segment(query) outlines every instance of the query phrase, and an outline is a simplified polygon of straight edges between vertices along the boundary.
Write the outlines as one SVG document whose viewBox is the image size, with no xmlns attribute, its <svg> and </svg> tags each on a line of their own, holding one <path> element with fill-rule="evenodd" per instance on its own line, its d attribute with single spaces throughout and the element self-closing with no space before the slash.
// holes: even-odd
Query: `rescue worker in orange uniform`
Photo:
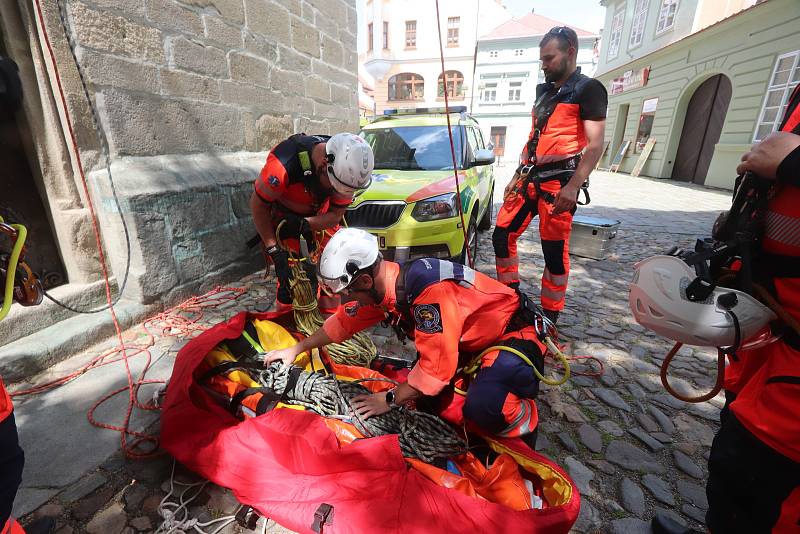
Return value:
<svg viewBox="0 0 800 534">
<path fill-rule="evenodd" d="M 547 317 L 556 323 L 559 312 L 564 308 L 569 270 L 568 247 L 572 221 L 579 192 L 602 155 L 607 103 L 607 93 L 602 83 L 581 74 L 576 64 L 578 41 L 575 31 L 566 27 L 555 27 L 546 34 L 540 44 L 540 58 L 546 82 L 537 86 L 532 128 L 528 141 L 522 152 L 520 168 L 505 189 L 504 202 L 497 216 L 496 225 L 492 238 L 496 259 L 497 279 L 507 285 L 518 288 L 520 282 L 518 268 L 517 241 L 534 217 L 539 216 L 539 229 L 545 266 L 541 281 L 541 305 Z"/>
<path fill-rule="evenodd" d="M 800 532 L 800 378 L 800 335 L 784 325 L 780 340 L 755 349 L 739 351 L 726 369 L 726 406 L 721 427 L 714 439 L 709 460 L 709 477 L 707 485 L 708 509 L 706 523 L 711 533 L 772 533 L 779 534 Z M 776 300 L 796 321 L 800 321 L 800 85 L 791 97 L 779 131 L 769 135 L 743 156 L 737 173 L 751 172 L 764 179 L 776 180 L 767 207 L 761 253 L 753 260 L 757 281 L 769 288 Z M 652 524 L 655 534 L 691 532 L 658 515 Z"/>
<path fill-rule="evenodd" d="M 11 399 L 0 377 L 0 534 L 24 534 L 24 530 L 11 516 L 13 504 L 17 491 L 21 483 L 24 463 L 24 453 L 20 447 Z M 18 110 L 21 104 L 23 94 L 17 66 L 11 59 L 0 57 L 0 128 L 9 123 L 14 112 Z"/>
<path fill-rule="evenodd" d="M 346 228 L 334 235 L 322 254 L 318 273 L 322 285 L 332 292 L 346 294 L 354 299 L 328 318 L 321 329 L 293 347 L 268 353 L 265 360 L 291 363 L 301 352 L 350 338 L 358 332 L 386 320 L 400 327 L 414 340 L 419 359 L 408 376 L 408 381 L 389 392 L 356 397 L 352 404 L 357 413 L 364 418 L 388 412 L 393 405 L 428 397 L 438 408 L 441 416 L 460 425 L 465 419 L 487 433 L 506 437 L 519 436 L 534 448 L 539 413 L 534 400 L 538 392 L 539 381 L 530 366 L 517 356 L 504 350 L 487 353 L 481 358 L 479 371 L 468 384 L 462 410 L 457 408 L 460 402 L 453 403 L 453 382 L 461 379 L 460 370 L 475 360 L 482 351 L 494 345 L 508 345 L 524 353 L 541 370 L 545 349 L 537 337 L 530 315 L 535 307 L 525 296 L 487 276 L 460 264 L 430 258 L 418 259 L 401 265 L 381 259 L 376 237 L 360 229 Z"/>
<path fill-rule="evenodd" d="M 24 453 L 20 447 L 11 400 L 0 378 L 0 534 L 14 534 L 23 532 L 21 528 L 11 516 L 12 506 L 21 481 L 24 462 Z"/>
<path fill-rule="evenodd" d="M 301 235 L 311 247 L 315 240 L 314 233 L 324 232 L 321 245 L 339 228 L 339 224 L 356 191 L 368 187 L 374 163 L 372 149 L 361 137 L 348 133 L 340 133 L 333 136 L 296 134 L 281 142 L 269 152 L 265 165 L 255 182 L 250 204 L 255 225 L 264 247 L 274 266 L 278 285 L 276 304 L 277 310 L 290 309 L 292 298 L 290 287 L 289 250 L 299 255 Z M 339 298 L 322 295 L 319 300 L 322 313 L 332 313 L 339 305 Z M 315 285 L 317 277 L 311 272 L 309 277 Z M 275 235 L 280 224 L 280 236 Z M 284 248 L 278 245 L 278 236 Z"/>
</svg>

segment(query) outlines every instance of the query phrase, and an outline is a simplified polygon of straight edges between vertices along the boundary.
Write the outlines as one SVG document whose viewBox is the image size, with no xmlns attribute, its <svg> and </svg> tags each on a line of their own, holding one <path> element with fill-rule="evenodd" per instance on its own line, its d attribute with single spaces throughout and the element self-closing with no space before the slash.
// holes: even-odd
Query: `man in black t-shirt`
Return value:
<svg viewBox="0 0 800 534">
<path fill-rule="evenodd" d="M 569 272 L 568 242 L 578 195 L 602 153 L 608 93 L 600 82 L 581 74 L 575 62 L 579 45 L 576 31 L 566 27 L 555 27 L 546 34 L 540 44 L 540 59 L 546 82 L 537 86 L 531 134 L 522 152 L 520 166 L 505 190 L 504 203 L 498 214 L 493 239 L 498 280 L 512 287 L 519 287 L 518 261 L 516 241 L 534 217 L 539 215 L 539 227 L 545 264 L 541 287 L 541 303 L 546 315 L 555 323 L 564 306 Z"/>
</svg>

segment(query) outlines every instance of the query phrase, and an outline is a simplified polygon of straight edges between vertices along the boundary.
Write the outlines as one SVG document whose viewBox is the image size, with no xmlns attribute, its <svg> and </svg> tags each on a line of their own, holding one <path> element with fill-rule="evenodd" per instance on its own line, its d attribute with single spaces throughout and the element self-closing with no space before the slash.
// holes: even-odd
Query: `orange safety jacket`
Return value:
<svg viewBox="0 0 800 534">
<path fill-rule="evenodd" d="M 333 208 L 344 208 L 352 203 L 353 195 L 340 193 L 333 189 L 324 190 L 319 183 L 319 179 L 315 174 L 311 158 L 312 149 L 318 144 L 327 142 L 330 137 L 322 135 L 308 136 L 304 134 L 295 134 L 280 143 L 269 152 L 266 162 L 254 184 L 255 192 L 261 200 L 269 204 L 277 203 L 286 211 L 303 216 L 322 214 Z"/>
<path fill-rule="evenodd" d="M 13 407 L 12 403 L 11 398 L 4 386 L 2 379 L 0 377 L 0 423 L 12 412 Z"/>
<path fill-rule="evenodd" d="M 534 163 L 540 165 L 566 159 L 581 153 L 588 143 L 584 129 L 583 120 L 601 120 L 605 118 L 607 103 L 607 96 L 604 86 L 599 82 L 580 73 L 579 67 L 559 89 L 550 83 L 539 84 L 536 90 L 537 98 L 532 111 L 532 127 L 521 157 L 521 164 Z"/>
<path fill-rule="evenodd" d="M 408 376 L 408 384 L 426 395 L 435 396 L 450 383 L 459 368 L 465 365 L 476 355 L 502 338 L 510 321 L 519 308 L 519 298 L 514 290 L 488 276 L 459 264 L 427 258 L 414 261 L 405 274 L 405 289 L 407 306 L 397 301 L 396 282 L 401 270 L 398 264 L 384 260 L 386 294 L 380 305 L 360 306 L 355 303 L 346 303 L 322 325 L 325 332 L 334 342 L 340 342 L 390 316 L 401 316 L 409 322 L 409 333 L 413 338 L 420 358 Z"/>
<path fill-rule="evenodd" d="M 800 462 L 800 420 L 797 416 L 797 408 L 800 404 L 800 345 L 790 337 L 789 342 L 776 342 L 746 356 L 748 364 L 751 358 L 758 358 L 758 365 L 750 364 L 751 369 L 758 368 L 742 387 L 736 399 L 731 405 L 731 409 L 744 426 L 759 439 L 793 461 Z M 792 317 L 800 322 L 800 269 L 795 268 L 800 265 L 800 188 L 796 184 L 800 182 L 799 177 L 792 177 L 794 184 L 778 183 L 768 204 L 762 246 L 764 257 L 757 261 L 774 266 L 776 274 L 770 280 L 776 299 Z M 780 130 L 800 134 L 800 85 L 792 95 Z"/>
</svg>

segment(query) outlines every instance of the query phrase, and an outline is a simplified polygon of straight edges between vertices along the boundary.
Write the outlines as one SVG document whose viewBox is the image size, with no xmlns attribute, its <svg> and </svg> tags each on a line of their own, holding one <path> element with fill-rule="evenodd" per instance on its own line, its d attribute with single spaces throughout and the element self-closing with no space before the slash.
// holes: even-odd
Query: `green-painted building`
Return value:
<svg viewBox="0 0 800 534">
<path fill-rule="evenodd" d="M 616 157 L 620 172 L 631 172 L 648 138 L 655 138 L 655 144 L 640 173 L 646 176 L 674 179 L 728 189 L 733 187 L 737 162 L 752 144 L 776 129 L 790 93 L 800 80 L 800 0 L 735 1 L 728 0 L 604 0 L 607 11 L 598 76 L 609 90 L 609 106 L 606 133 L 607 149 L 600 166 L 610 166 L 625 142 L 629 146 L 621 160 Z"/>
</svg>

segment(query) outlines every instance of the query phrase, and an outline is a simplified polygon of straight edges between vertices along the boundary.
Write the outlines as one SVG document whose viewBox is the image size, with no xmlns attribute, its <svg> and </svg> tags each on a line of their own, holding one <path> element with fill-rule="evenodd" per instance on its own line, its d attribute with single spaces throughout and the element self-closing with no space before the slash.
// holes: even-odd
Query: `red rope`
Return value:
<svg viewBox="0 0 800 534">
<path fill-rule="evenodd" d="M 158 409 L 153 404 L 141 404 L 137 397 L 139 387 L 144 384 L 165 383 L 159 380 L 148 380 L 144 378 L 151 363 L 152 355 L 148 349 L 155 343 L 155 338 L 149 330 L 147 325 L 160 325 L 164 335 L 181 335 L 190 337 L 204 329 L 196 324 L 203 316 L 202 308 L 215 306 L 222 302 L 236 298 L 245 290 L 238 288 L 218 288 L 203 296 L 193 298 L 144 322 L 143 326 L 148 337 L 147 343 L 143 346 L 130 346 L 125 344 L 120 325 L 113 306 L 107 263 L 102 245 L 98 222 L 88 184 L 55 56 L 45 24 L 40 0 L 35 0 L 39 26 L 47 49 L 64 115 L 71 145 L 80 177 L 86 203 L 90 216 L 106 290 L 106 299 L 119 345 L 93 359 L 89 364 L 65 376 L 25 390 L 15 392 L 11 396 L 18 396 L 38 393 L 57 387 L 77 378 L 92 369 L 120 361 L 124 361 L 128 385 L 112 392 L 100 399 L 89 411 L 87 416 L 91 424 L 120 432 L 120 447 L 129 458 L 144 458 L 157 454 L 158 441 L 156 437 L 131 430 L 130 421 L 134 407 L 146 410 Z M 122 425 L 114 425 L 98 422 L 94 417 L 95 410 L 104 402 L 124 391 L 128 391 L 128 404 Z M 147 362 L 138 378 L 134 381 L 128 359 L 140 354 L 147 355 Z M 233 291 L 236 295 L 227 299 L 220 297 L 207 303 L 204 299 L 224 291 Z M 150 451 L 142 452 L 137 449 L 146 441 L 154 445 Z M 114 353 L 121 356 L 105 360 Z M 189 318 L 177 312 L 190 313 Z M 129 443 L 128 436 L 136 438 Z M 129 355 L 130 350 L 136 351 Z"/>
<path fill-rule="evenodd" d="M 438 33 L 442 74 L 441 74 L 444 92 L 445 106 L 445 111 L 448 128 L 449 139 L 453 164 L 456 187 L 458 210 L 464 237 L 464 245 L 466 252 L 467 262 L 470 267 L 474 268 L 474 260 L 471 255 L 471 251 L 469 247 L 467 228 L 465 224 L 462 204 L 460 190 L 460 185 L 458 173 L 453 136 L 450 119 L 449 102 L 445 71 L 439 4 L 439 0 L 436 0 L 437 27 Z"/>
</svg>

